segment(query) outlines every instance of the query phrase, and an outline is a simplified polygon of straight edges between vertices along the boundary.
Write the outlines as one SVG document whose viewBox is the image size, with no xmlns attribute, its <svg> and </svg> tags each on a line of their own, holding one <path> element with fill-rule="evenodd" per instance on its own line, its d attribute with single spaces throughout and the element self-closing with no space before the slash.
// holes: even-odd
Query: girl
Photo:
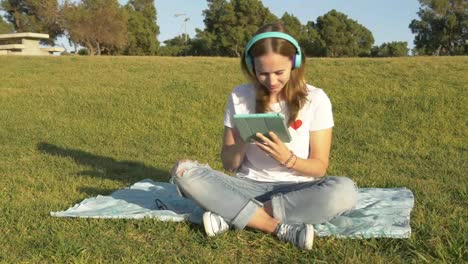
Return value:
<svg viewBox="0 0 468 264">
<path fill-rule="evenodd" d="M 328 166 L 332 134 L 333 120 L 331 102 L 323 90 L 306 84 L 304 75 L 306 59 L 296 40 L 286 33 L 285 27 L 280 22 L 263 26 L 246 45 L 241 62 L 242 69 L 249 79 L 250 83 L 236 87 L 231 94 L 227 103 L 224 120 L 225 129 L 221 157 L 225 169 L 236 173 L 234 178 L 193 161 L 179 161 L 173 167 L 172 174 L 180 194 L 193 200 L 206 210 L 203 216 L 204 229 L 209 237 L 226 231 L 231 227 L 242 229 L 247 226 L 276 236 L 281 240 L 288 241 L 303 249 L 312 249 L 314 231 L 313 224 L 323 223 L 353 208 L 357 199 L 357 190 L 353 181 L 344 177 L 324 177 Z M 232 120 L 234 114 L 263 113 L 266 112 L 282 113 L 286 118 L 292 139 L 289 143 L 282 142 L 273 132 L 269 133 L 270 139 L 257 132 L 258 142 L 242 142 Z"/>
</svg>

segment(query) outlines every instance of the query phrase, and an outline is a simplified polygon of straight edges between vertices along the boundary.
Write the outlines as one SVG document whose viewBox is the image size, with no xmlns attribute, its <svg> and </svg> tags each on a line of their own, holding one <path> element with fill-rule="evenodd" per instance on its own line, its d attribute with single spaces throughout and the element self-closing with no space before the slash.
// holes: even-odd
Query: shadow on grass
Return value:
<svg viewBox="0 0 468 264">
<path fill-rule="evenodd" d="M 78 173 L 78 175 L 84 175 L 88 176 L 106 178 L 120 181 L 128 186 L 147 178 L 157 181 L 168 182 L 170 174 L 167 170 L 162 170 L 152 167 L 146 165 L 141 162 L 129 161 L 119 161 L 114 158 L 96 155 L 85 151 L 74 149 L 65 148 L 48 143 L 42 142 L 37 145 L 37 149 L 41 152 L 50 155 L 73 159 L 76 163 L 90 167 L 90 169 Z M 117 200 L 122 200 L 150 210 L 168 209 L 163 207 L 165 201 L 154 199 L 146 199 L 149 193 L 145 190 L 134 189 L 126 189 L 125 192 L 119 192 L 119 190 L 95 187 L 82 187 L 78 189 L 90 196 L 104 195 L 112 197 Z M 201 227 L 191 223 L 189 223 L 190 228 L 201 232 Z M 75 203 L 81 202 L 81 199 Z"/>
<path fill-rule="evenodd" d="M 120 161 L 110 157 L 101 156 L 77 149 L 64 148 L 59 146 L 43 142 L 42 142 L 37 145 L 38 151 L 51 155 L 69 158 L 73 159 L 76 163 L 91 167 L 91 169 L 79 172 L 78 175 L 82 175 L 118 180 L 128 185 L 144 179 L 149 178 L 155 181 L 162 181 L 167 182 L 170 175 L 167 170 L 162 170 L 149 166 L 148 166 L 141 162 L 131 161 Z"/>
</svg>

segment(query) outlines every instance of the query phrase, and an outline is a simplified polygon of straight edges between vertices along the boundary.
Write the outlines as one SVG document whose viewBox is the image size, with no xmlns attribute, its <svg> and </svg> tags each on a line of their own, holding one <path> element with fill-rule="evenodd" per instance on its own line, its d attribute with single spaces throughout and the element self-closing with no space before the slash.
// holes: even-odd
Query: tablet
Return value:
<svg viewBox="0 0 468 264">
<path fill-rule="evenodd" d="M 259 114 L 237 114 L 233 116 L 234 124 L 239 131 L 240 132 L 240 136 L 244 142 L 250 142 L 254 140 L 259 140 L 255 135 L 256 133 L 260 133 L 269 138 L 268 132 L 272 131 L 284 142 L 291 142 L 291 137 L 288 128 L 286 127 L 284 115 L 277 113 L 263 113 Z"/>
</svg>

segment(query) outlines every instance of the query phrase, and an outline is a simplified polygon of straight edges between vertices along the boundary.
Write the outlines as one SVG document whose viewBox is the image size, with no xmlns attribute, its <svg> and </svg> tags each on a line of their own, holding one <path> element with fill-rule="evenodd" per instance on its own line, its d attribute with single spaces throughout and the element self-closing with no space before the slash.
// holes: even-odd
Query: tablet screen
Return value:
<svg viewBox="0 0 468 264">
<path fill-rule="evenodd" d="M 291 137 L 289 131 L 286 126 L 285 119 L 283 115 L 278 113 L 262 113 L 260 114 L 238 114 L 234 115 L 234 124 L 239 131 L 241 137 L 244 142 L 250 142 L 258 139 L 255 135 L 256 133 L 260 133 L 269 138 L 268 132 L 272 131 L 284 142 L 291 142 Z"/>
</svg>

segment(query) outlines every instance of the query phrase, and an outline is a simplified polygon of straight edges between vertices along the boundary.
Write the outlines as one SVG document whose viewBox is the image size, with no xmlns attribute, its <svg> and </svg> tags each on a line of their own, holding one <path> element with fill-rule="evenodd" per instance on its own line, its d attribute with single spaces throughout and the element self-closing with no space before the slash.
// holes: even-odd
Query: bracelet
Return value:
<svg viewBox="0 0 468 264">
<path fill-rule="evenodd" d="M 283 167 L 284 166 L 287 167 L 287 165 L 292 159 L 295 155 L 294 154 L 291 150 L 290 153 L 290 155 L 287 160 L 283 163 L 281 163 Z"/>
<path fill-rule="evenodd" d="M 290 167 L 287 168 L 289 169 L 293 169 L 293 168 L 295 165 L 298 159 L 299 158 L 295 155 L 294 154 L 295 159 L 293 163 Z"/>
</svg>

